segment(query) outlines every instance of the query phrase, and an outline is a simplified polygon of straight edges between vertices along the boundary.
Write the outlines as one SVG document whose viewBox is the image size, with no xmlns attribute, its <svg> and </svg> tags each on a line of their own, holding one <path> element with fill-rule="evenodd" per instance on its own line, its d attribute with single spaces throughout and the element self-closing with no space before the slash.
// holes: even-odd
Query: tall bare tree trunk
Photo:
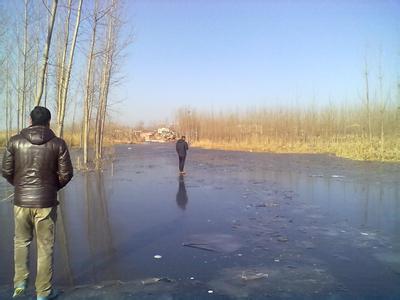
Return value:
<svg viewBox="0 0 400 300">
<path fill-rule="evenodd" d="M 41 99 L 43 94 L 43 90 L 45 78 L 45 75 L 48 63 L 49 53 L 51 42 L 54 24 L 56 16 L 57 8 L 58 4 L 58 0 L 53 0 L 53 3 L 51 11 L 51 18 L 49 23 L 47 37 L 45 46 L 43 54 L 43 63 L 39 79 L 39 85 L 37 94 L 35 100 L 35 106 L 40 105 Z"/>
<path fill-rule="evenodd" d="M 73 146 L 73 142 L 75 131 L 75 119 L 77 106 L 77 102 L 75 102 L 73 113 L 72 121 L 71 136 L 70 140 L 70 144 L 71 148 Z"/>
<path fill-rule="evenodd" d="M 57 65 L 58 70 L 57 72 L 58 76 L 57 89 L 57 126 L 60 127 L 60 120 L 62 105 L 63 90 L 65 89 L 66 66 L 67 53 L 69 41 L 70 22 L 72 7 L 72 0 L 68 0 L 67 6 L 68 10 L 67 15 L 65 20 L 64 37 L 64 41 L 60 43 L 62 44 L 61 48 L 62 53 Z"/>
<path fill-rule="evenodd" d="M 22 74 L 22 85 L 19 90 L 18 113 L 18 131 L 25 127 L 26 100 L 27 89 L 26 78 L 27 61 L 28 57 L 27 53 L 28 45 L 28 8 L 29 0 L 25 0 L 24 3 L 24 38 L 22 56 L 23 61 Z"/>
<path fill-rule="evenodd" d="M 40 41 L 41 23 L 37 22 L 36 30 L 35 35 L 36 35 L 35 44 L 35 55 L 34 53 L 35 58 L 34 69 L 34 73 L 32 74 L 38 74 L 39 71 L 38 68 L 40 60 L 39 49 Z M 36 76 L 35 75 L 33 79 L 34 83 L 33 100 L 38 90 L 38 77 Z M 40 20 L 41 16 L 39 6 L 36 6 L 37 12 L 37 16 Z M 33 101 L 30 101 L 29 107 L 33 107 Z M 32 100 L 32 97 L 29 99 Z"/>
<path fill-rule="evenodd" d="M 48 90 L 48 67 L 47 65 L 45 72 L 44 89 L 44 106 L 47 107 Z"/>
<path fill-rule="evenodd" d="M 40 58 L 39 57 L 39 29 L 37 32 L 37 36 L 35 44 L 35 57 L 34 70 L 33 74 L 37 74 L 38 72 L 38 66 Z M 38 90 L 38 80 L 37 76 L 33 76 L 35 77 L 31 79 L 35 82 L 34 83 L 33 97 L 29 97 L 29 102 L 28 107 L 32 107 L 33 105 L 33 100 Z"/>
<path fill-rule="evenodd" d="M 365 90 L 366 96 L 365 100 L 366 102 L 367 116 L 368 128 L 368 135 L 369 139 L 370 147 L 372 146 L 372 138 L 371 119 L 370 106 L 369 87 L 368 69 L 368 65 L 366 59 L 365 61 Z"/>
<path fill-rule="evenodd" d="M 105 50 L 103 65 L 102 78 L 100 88 L 99 104 L 97 112 L 96 121 L 95 144 L 95 151 L 96 161 L 99 162 L 102 158 L 103 154 L 102 152 L 104 137 L 105 120 L 106 116 L 107 102 L 113 61 L 113 57 L 115 49 L 115 45 L 114 41 L 115 37 L 115 33 L 114 29 L 115 23 L 114 13 L 116 8 L 115 7 L 116 1 L 112 0 L 111 9 L 110 13 L 108 17 L 107 38 L 107 42 Z"/>
<path fill-rule="evenodd" d="M 48 81 L 49 67 L 50 66 L 46 65 L 45 71 L 44 88 L 44 106 L 47 107 L 48 89 Z M 48 15 L 47 20 L 48 27 L 52 20 L 51 19 L 52 16 L 49 13 Z M 50 0 L 46 0 L 47 6 L 49 6 L 49 1 L 52 1 Z M 37 90 L 35 96 L 38 92 L 38 88 L 39 82 L 37 82 Z"/>
<path fill-rule="evenodd" d="M 385 100 L 383 94 L 383 76 L 382 72 L 381 63 L 380 62 L 379 69 L 379 73 L 378 77 L 379 83 L 379 95 L 381 104 L 380 111 L 381 122 L 380 127 L 381 127 L 380 138 L 380 155 L 382 162 L 384 159 L 384 117 L 386 106 Z"/>
<path fill-rule="evenodd" d="M 11 135 L 11 98 L 10 91 L 11 93 L 10 86 L 10 77 L 9 58 L 7 58 L 6 72 L 6 76 L 5 97 L 4 99 L 5 103 L 5 121 L 6 137 L 6 141 L 7 143 Z"/>
<path fill-rule="evenodd" d="M 82 133 L 83 139 L 83 162 L 86 167 L 88 160 L 88 149 L 90 129 L 90 119 L 91 103 L 90 99 L 92 98 L 93 92 L 92 78 L 93 76 L 93 65 L 94 55 L 96 36 L 98 17 L 97 18 L 98 12 L 98 1 L 96 0 L 95 5 L 95 9 L 93 17 L 92 32 L 91 44 L 88 56 L 88 64 L 87 68 L 85 88 L 84 105 L 84 114 L 83 135 Z"/>
<path fill-rule="evenodd" d="M 62 88 L 62 93 L 60 105 L 59 118 L 58 117 L 59 122 L 57 130 L 57 135 L 61 137 L 63 136 L 64 120 L 65 116 L 66 104 L 71 73 L 75 49 L 78 33 L 80 25 L 80 22 L 82 7 L 83 0 L 79 0 L 78 8 L 76 20 L 74 33 L 70 49 L 68 65 L 67 67 L 65 80 L 64 84 Z"/>
</svg>

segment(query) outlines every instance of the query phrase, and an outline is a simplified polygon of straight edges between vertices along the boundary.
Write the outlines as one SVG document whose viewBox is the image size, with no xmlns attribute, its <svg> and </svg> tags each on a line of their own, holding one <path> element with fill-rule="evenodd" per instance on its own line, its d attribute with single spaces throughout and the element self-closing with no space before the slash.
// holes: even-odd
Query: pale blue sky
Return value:
<svg viewBox="0 0 400 300">
<path fill-rule="evenodd" d="M 351 101 L 358 101 L 363 91 L 363 76 L 364 60 L 366 56 L 375 81 L 381 55 L 386 89 L 393 92 L 400 65 L 400 1 L 199 1 L 126 1 L 127 26 L 133 26 L 134 42 L 128 49 L 123 71 L 126 75 L 124 83 L 115 94 L 124 101 L 124 109 L 121 104 L 115 108 L 119 111 L 118 118 L 126 122 L 172 119 L 173 113 L 178 107 L 187 105 L 201 109 L 233 109 L 280 104 L 309 104 L 315 95 L 316 101 L 321 103 Z"/>
<path fill-rule="evenodd" d="M 277 105 L 309 105 L 314 101 L 321 104 L 350 102 L 359 104 L 364 91 L 364 62 L 366 57 L 371 73 L 372 96 L 377 85 L 378 67 L 382 66 L 385 94 L 391 94 L 393 101 L 400 75 L 400 0 L 351 1 L 309 1 L 195 0 L 125 0 L 124 12 L 126 19 L 125 33 L 133 30 L 134 36 L 133 43 L 126 49 L 121 71 L 124 76 L 122 84 L 114 87 L 110 97 L 112 119 L 133 125 L 141 120 L 148 122 L 155 121 L 172 120 L 175 111 L 181 106 L 191 106 L 199 109 L 234 110 Z M 22 3 L 9 0 L 0 0 L 0 4 Z M 93 5 L 92 0 L 86 0 L 85 5 Z"/>
</svg>

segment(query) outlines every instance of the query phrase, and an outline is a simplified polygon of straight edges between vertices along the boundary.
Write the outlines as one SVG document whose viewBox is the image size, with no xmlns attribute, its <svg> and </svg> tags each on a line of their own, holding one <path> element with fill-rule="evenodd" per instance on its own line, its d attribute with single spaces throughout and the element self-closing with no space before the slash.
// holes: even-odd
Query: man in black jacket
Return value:
<svg viewBox="0 0 400 300">
<path fill-rule="evenodd" d="M 181 139 L 178 140 L 176 144 L 176 150 L 178 154 L 179 160 L 179 170 L 181 175 L 185 174 L 184 170 L 184 166 L 187 152 L 189 148 L 188 145 L 188 144 L 185 140 L 185 136 L 182 136 Z"/>
<path fill-rule="evenodd" d="M 37 299 L 50 299 L 54 294 L 52 288 L 53 262 L 53 252 L 57 211 L 57 192 L 69 182 L 73 175 L 73 170 L 68 149 L 64 140 L 57 137 L 49 127 L 51 116 L 50 111 L 44 107 L 36 106 L 30 114 L 32 125 L 11 138 L 4 153 L 2 168 L 2 174 L 14 187 L 14 213 L 15 227 L 14 250 L 15 271 L 14 280 L 14 297 L 24 295 L 29 275 L 29 246 L 33 238 L 33 233 L 35 231 L 37 247 L 37 274 L 35 283 Z"/>
</svg>

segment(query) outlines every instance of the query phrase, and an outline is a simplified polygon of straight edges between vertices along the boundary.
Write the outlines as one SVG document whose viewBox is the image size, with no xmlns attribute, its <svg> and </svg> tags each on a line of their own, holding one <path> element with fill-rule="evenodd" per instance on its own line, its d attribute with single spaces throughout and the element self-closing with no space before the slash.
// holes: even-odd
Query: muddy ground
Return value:
<svg viewBox="0 0 400 300">
<path fill-rule="evenodd" d="M 61 293 L 58 299 L 328 299 L 332 300 L 369 299 L 400 299 L 400 164 L 387 164 L 351 161 L 327 155 L 270 154 L 190 149 L 186 166 L 187 176 L 178 177 L 177 160 L 173 144 L 117 145 L 112 158 L 101 172 L 77 172 L 72 182 L 60 195 L 61 202 L 57 224 L 57 239 L 55 265 L 55 285 Z M 11 299 L 13 258 L 13 227 L 12 204 L 8 199 L 0 202 L 0 299 Z M 0 183 L 0 198 L 3 199 L 13 191 L 1 178 Z M 20 299 L 33 299 L 34 290 L 32 278 L 27 297 Z M 31 267 L 34 269 L 34 252 Z"/>
</svg>

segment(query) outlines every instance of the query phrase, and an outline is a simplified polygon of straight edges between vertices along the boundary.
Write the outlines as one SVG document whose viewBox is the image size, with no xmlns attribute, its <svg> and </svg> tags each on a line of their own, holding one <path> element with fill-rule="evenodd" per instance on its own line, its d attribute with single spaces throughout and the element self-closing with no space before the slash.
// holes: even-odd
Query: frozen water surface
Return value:
<svg viewBox="0 0 400 300">
<path fill-rule="evenodd" d="M 400 164 L 356 162 L 325 155 L 267 154 L 191 149 L 186 164 L 187 176 L 177 176 L 177 160 L 173 143 L 116 146 L 114 161 L 107 164 L 102 172 L 77 172 L 73 180 L 60 195 L 61 202 L 57 224 L 57 237 L 55 267 L 55 284 L 63 292 L 58 299 L 328 299 L 332 300 L 369 299 L 400 299 Z M 13 270 L 13 224 L 12 205 L 8 200 L 0 202 L 0 299 L 10 299 Z M 0 184 L 0 198 L 5 198 L 13 190 L 1 179 Z M 34 294 L 32 280 L 26 300 Z"/>
</svg>

